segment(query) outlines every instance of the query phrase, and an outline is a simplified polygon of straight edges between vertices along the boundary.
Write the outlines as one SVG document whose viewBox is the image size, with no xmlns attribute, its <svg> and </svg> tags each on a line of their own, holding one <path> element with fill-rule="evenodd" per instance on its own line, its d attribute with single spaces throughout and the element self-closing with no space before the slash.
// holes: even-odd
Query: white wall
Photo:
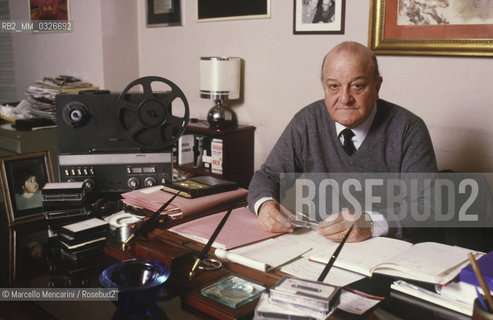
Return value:
<svg viewBox="0 0 493 320">
<path fill-rule="evenodd" d="M 184 26 L 149 28 L 145 27 L 145 1 L 119 0 L 72 0 L 71 4 L 75 30 L 73 34 L 42 35 L 15 35 L 14 43 L 17 86 L 19 96 L 30 82 L 44 75 L 65 73 L 78 75 L 103 87 L 114 90 L 122 90 L 125 85 L 139 76 L 156 75 L 170 79 L 182 89 L 189 100 L 192 116 L 204 118 L 212 102 L 199 98 L 199 57 L 208 55 L 239 56 L 245 60 L 244 99 L 234 106 L 240 122 L 256 126 L 255 168 L 259 168 L 286 124 L 298 109 L 323 96 L 319 80 L 321 60 L 325 53 L 336 44 L 345 40 L 353 40 L 366 44 L 368 37 L 369 1 L 346 1 L 345 35 L 292 35 L 293 2 L 284 0 L 271 0 L 271 19 L 242 20 L 200 23 L 196 22 L 196 1 L 183 0 Z M 437 154 L 440 168 L 470 171 L 493 171 L 493 129 L 490 123 L 493 118 L 493 58 L 404 56 L 379 56 L 381 71 L 384 78 L 381 97 L 406 107 L 423 118 L 429 127 Z M 18 13 L 27 7 L 27 1 L 10 1 L 11 10 Z"/>
<path fill-rule="evenodd" d="M 31 83 L 46 76 L 54 76 L 62 74 L 72 75 L 93 83 L 101 88 L 112 90 L 122 90 L 129 81 L 138 77 L 138 62 L 136 1 L 132 0 L 74 0 L 70 2 L 73 25 L 73 33 L 18 33 L 12 34 L 17 95 L 19 99 L 23 97 L 26 89 Z M 11 19 L 25 20 L 29 18 L 28 1 L 19 1 L 9 0 Z"/>
<path fill-rule="evenodd" d="M 71 7 L 72 19 L 74 23 L 74 33 L 45 34 L 39 33 L 16 33 L 12 35 L 16 84 L 18 98 L 23 98 L 24 92 L 31 83 L 46 76 L 55 76 L 61 74 L 73 75 L 92 82 L 97 85 L 103 84 L 104 80 L 102 48 L 100 0 L 93 0 L 89 1 L 71 1 Z M 29 19 L 28 1 L 19 1 L 9 0 L 11 19 Z"/>
<path fill-rule="evenodd" d="M 137 45 L 138 41 L 137 27 L 137 17 L 136 12 L 138 3 L 134 0 L 103 0 L 101 4 L 102 34 L 103 56 L 104 84 L 103 88 L 113 91 L 122 91 L 130 81 L 139 77 L 139 67 L 138 63 L 139 49 Z"/>
<path fill-rule="evenodd" d="M 334 45 L 344 40 L 353 40 L 366 44 L 368 40 L 369 1 L 347 1 L 345 35 L 292 35 L 293 1 L 272 0 L 271 19 L 244 20 L 200 23 L 196 22 L 196 1 L 184 1 L 184 27 L 145 28 L 145 6 L 141 2 L 138 7 L 138 19 L 141 75 L 156 73 L 173 80 L 182 88 L 190 101 L 192 115 L 204 118 L 211 102 L 199 98 L 199 57 L 209 55 L 228 55 L 242 57 L 245 61 L 245 95 L 243 103 L 234 107 L 240 122 L 256 126 L 255 167 L 259 167 L 292 115 L 303 106 L 323 96 L 319 80 L 321 60 L 324 54 Z M 403 56 L 379 56 L 379 61 L 384 80 L 381 97 L 404 106 L 421 116 L 429 127 L 437 154 L 440 168 L 451 168 L 456 170 L 489 171 L 493 170 L 493 128 L 490 124 L 493 118 L 493 58 Z M 486 145 L 481 152 L 478 139 Z"/>
</svg>

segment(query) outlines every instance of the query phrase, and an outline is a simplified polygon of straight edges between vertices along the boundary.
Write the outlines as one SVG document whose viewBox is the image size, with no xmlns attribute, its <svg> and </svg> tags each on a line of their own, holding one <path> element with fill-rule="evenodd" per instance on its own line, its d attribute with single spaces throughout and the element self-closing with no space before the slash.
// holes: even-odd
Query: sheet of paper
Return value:
<svg viewBox="0 0 493 320">
<path fill-rule="evenodd" d="M 257 216 L 247 208 L 238 208 L 233 210 L 230 216 L 219 233 L 213 245 L 213 247 L 227 250 L 273 237 L 279 234 L 263 231 L 258 227 Z M 196 219 L 179 225 L 169 229 L 171 231 L 205 244 L 209 239 L 222 219 L 226 212 L 223 212 Z"/>
<path fill-rule="evenodd" d="M 436 304 L 449 309 L 462 313 L 466 315 L 471 316 L 473 311 L 473 306 L 472 304 L 442 296 L 436 292 L 425 289 L 414 284 L 412 284 L 402 280 L 396 280 L 391 285 L 391 289 L 426 301 L 430 303 Z"/>
<path fill-rule="evenodd" d="M 344 290 L 341 292 L 340 303 L 338 309 L 354 314 L 360 315 L 364 313 L 372 308 L 382 300 L 373 299 L 366 297 Z"/>
<path fill-rule="evenodd" d="M 326 265 L 310 261 L 306 255 L 302 258 L 281 268 L 281 271 L 296 277 L 313 281 L 317 280 Z M 325 278 L 324 282 L 332 285 L 341 286 L 345 286 L 359 280 L 364 278 L 366 276 L 356 273 L 335 267 L 333 267 L 329 272 Z"/>
<path fill-rule="evenodd" d="M 277 267 L 303 254 L 307 254 L 312 250 L 307 244 L 301 244 L 298 246 L 293 246 L 286 250 L 286 244 L 273 238 L 250 245 L 231 250 L 230 252 L 246 257 L 250 259 L 263 262 L 273 267 Z"/>
<path fill-rule="evenodd" d="M 453 278 L 459 273 L 462 268 L 469 264 L 467 256 L 469 252 L 475 252 L 469 249 L 437 243 L 429 242 L 417 243 L 410 249 L 405 252 L 388 259 L 388 265 L 399 265 L 403 270 L 430 276 L 440 275 L 446 277 L 449 272 L 450 274 L 449 278 Z"/>
<path fill-rule="evenodd" d="M 346 243 L 334 265 L 344 269 L 349 269 L 365 275 L 370 276 L 370 270 L 375 266 L 385 261 L 387 261 L 396 255 L 411 247 L 412 244 L 404 241 L 390 238 L 381 237 L 377 237 L 356 243 Z M 324 251 L 321 256 L 311 255 L 315 260 L 327 263 L 332 253 L 329 249 Z M 374 250 L 377 248 L 385 248 L 385 250 Z"/>
</svg>

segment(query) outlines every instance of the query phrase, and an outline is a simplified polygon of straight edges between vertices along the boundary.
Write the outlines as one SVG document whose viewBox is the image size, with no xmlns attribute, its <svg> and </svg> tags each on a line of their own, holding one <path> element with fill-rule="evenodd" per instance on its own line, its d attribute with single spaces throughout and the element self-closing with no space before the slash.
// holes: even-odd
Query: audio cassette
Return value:
<svg viewBox="0 0 493 320">
<path fill-rule="evenodd" d="M 152 76 L 137 79 L 132 82 L 119 94 L 105 90 L 89 91 L 82 91 L 77 94 L 61 94 L 56 96 L 57 128 L 59 152 L 59 172 L 61 181 L 85 181 L 88 192 L 122 192 L 157 184 L 172 183 L 172 146 L 186 130 L 189 120 L 189 109 L 186 97 L 178 86 L 165 78 Z M 164 86 L 164 90 L 155 91 L 152 85 Z"/>
</svg>

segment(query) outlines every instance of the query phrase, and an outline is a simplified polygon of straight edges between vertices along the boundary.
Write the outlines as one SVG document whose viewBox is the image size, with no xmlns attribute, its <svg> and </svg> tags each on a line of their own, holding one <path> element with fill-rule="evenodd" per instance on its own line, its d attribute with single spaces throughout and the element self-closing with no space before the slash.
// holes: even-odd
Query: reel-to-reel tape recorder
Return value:
<svg viewBox="0 0 493 320">
<path fill-rule="evenodd" d="M 180 88 L 172 82 L 164 78 L 152 76 L 140 78 L 133 81 L 118 95 L 105 90 L 95 91 L 82 91 L 77 94 L 61 94 L 56 96 L 57 128 L 58 138 L 60 181 L 85 181 L 87 189 L 94 192 L 121 192 L 171 182 L 172 176 L 172 146 L 186 130 L 189 120 L 189 108 L 187 99 Z M 165 86 L 169 89 L 164 92 L 155 92 L 152 87 L 152 83 Z M 140 86 L 144 91 L 139 93 L 132 93 L 131 90 Z"/>
</svg>

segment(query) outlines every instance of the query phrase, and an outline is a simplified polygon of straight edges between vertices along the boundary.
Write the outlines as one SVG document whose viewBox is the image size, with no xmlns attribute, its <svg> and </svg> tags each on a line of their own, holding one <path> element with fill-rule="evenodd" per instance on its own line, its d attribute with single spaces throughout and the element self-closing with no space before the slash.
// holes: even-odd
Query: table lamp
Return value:
<svg viewBox="0 0 493 320">
<path fill-rule="evenodd" d="M 237 126 L 237 118 L 233 111 L 227 106 L 223 104 L 223 100 L 233 100 L 241 98 L 240 97 L 241 59 L 236 57 L 200 57 L 200 97 L 215 100 L 215 105 L 209 110 L 207 118 L 210 127 L 217 129 L 233 128 Z"/>
</svg>

